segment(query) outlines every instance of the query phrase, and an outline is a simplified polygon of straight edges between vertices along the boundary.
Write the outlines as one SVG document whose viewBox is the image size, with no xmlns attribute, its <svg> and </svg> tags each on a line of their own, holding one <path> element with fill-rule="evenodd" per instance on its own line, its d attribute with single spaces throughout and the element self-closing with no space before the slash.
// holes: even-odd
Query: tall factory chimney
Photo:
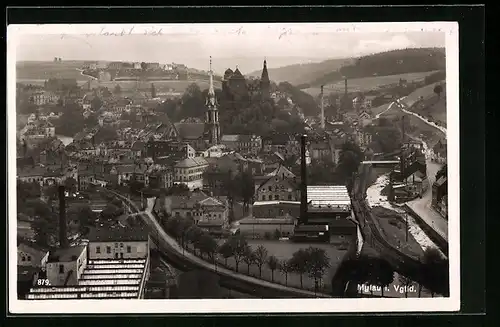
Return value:
<svg viewBox="0 0 500 327">
<path fill-rule="evenodd" d="M 323 91 L 324 85 L 321 85 L 321 92 L 320 96 L 321 106 L 321 127 L 324 131 L 325 127 L 325 123 L 324 106 L 324 95 Z"/>
<path fill-rule="evenodd" d="M 64 185 L 60 185 L 58 188 L 59 204 L 59 234 L 60 248 L 67 248 L 68 246 L 67 231 L 66 212 L 65 193 L 65 189 Z"/>
<path fill-rule="evenodd" d="M 299 223 L 307 223 L 307 174 L 306 151 L 306 142 L 307 136 L 302 134 L 301 139 L 301 190 L 300 188 L 301 193 L 300 214 Z"/>
<path fill-rule="evenodd" d="M 348 81 L 346 76 L 345 81 L 345 95 L 347 98 L 348 92 Z"/>
</svg>

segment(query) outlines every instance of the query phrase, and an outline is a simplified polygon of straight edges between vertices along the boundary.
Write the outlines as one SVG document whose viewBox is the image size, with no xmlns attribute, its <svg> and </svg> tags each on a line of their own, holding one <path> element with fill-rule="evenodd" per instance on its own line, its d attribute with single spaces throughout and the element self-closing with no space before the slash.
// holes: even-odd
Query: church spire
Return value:
<svg viewBox="0 0 500 327">
<path fill-rule="evenodd" d="M 264 59 L 262 75 L 261 74 L 260 87 L 261 95 L 262 99 L 268 99 L 270 96 L 270 81 L 267 68 L 267 63 L 266 59 Z"/>
<path fill-rule="evenodd" d="M 210 57 L 210 61 L 209 80 L 209 84 L 208 95 L 206 103 L 206 105 L 216 106 L 216 97 L 213 82 L 212 60 L 212 59 L 211 55 Z"/>
<path fill-rule="evenodd" d="M 210 55 L 210 63 L 209 80 L 209 88 L 208 93 L 209 97 L 215 97 L 215 93 L 213 83 L 213 79 L 212 62 L 212 58 Z"/>
<path fill-rule="evenodd" d="M 267 67 L 267 63 L 266 59 L 264 59 L 262 75 L 261 76 L 261 81 L 265 82 L 269 82 L 269 77 Z"/>
</svg>

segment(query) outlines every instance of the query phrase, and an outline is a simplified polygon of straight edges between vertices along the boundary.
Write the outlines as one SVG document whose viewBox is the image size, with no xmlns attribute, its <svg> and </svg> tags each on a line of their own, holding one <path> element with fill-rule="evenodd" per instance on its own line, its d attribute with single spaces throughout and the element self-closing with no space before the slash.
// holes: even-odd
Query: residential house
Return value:
<svg viewBox="0 0 500 327">
<path fill-rule="evenodd" d="M 148 168 L 146 164 L 140 164 L 136 164 L 116 165 L 112 167 L 109 173 L 113 175 L 117 176 L 117 181 L 118 185 L 129 185 L 129 182 L 136 181 L 145 185 L 147 184 L 146 177 Z"/>
<path fill-rule="evenodd" d="M 440 163 L 446 163 L 447 157 L 447 143 L 446 139 L 442 140 L 439 140 L 436 145 L 432 148 L 435 158 L 435 160 Z"/>
<path fill-rule="evenodd" d="M 432 186 L 432 204 L 435 208 L 439 207 L 443 199 L 447 194 L 447 177 L 446 175 L 442 175 L 436 180 Z"/>
<path fill-rule="evenodd" d="M 310 158 L 314 160 L 325 161 L 332 161 L 332 150 L 328 139 L 324 138 L 325 139 L 318 138 L 317 139 L 313 139 L 309 141 L 308 147 L 309 149 Z"/>
<path fill-rule="evenodd" d="M 119 70 L 123 68 L 124 63 L 122 62 L 110 62 L 107 66 L 108 69 L 113 70 Z"/>
<path fill-rule="evenodd" d="M 238 152 L 245 154 L 257 155 L 261 150 L 262 148 L 262 139 L 260 136 L 256 135 L 239 135 L 238 138 Z"/>
<path fill-rule="evenodd" d="M 149 257 L 151 242 L 148 231 L 143 228 L 126 229 L 124 228 L 117 228 L 112 230 L 96 229 L 91 230 L 89 234 L 88 256 L 90 260 L 133 259 L 148 259 Z"/>
<path fill-rule="evenodd" d="M 48 104 L 56 104 L 59 99 L 57 95 L 52 92 L 46 91 L 37 91 L 32 94 L 30 98 L 31 102 L 35 104 L 36 105 L 40 106 Z"/>
<path fill-rule="evenodd" d="M 76 246 L 74 247 L 58 249 L 50 253 L 46 265 L 47 278 L 51 286 L 66 286 L 77 285 L 83 272 L 87 265 L 87 246 Z"/>
<path fill-rule="evenodd" d="M 237 153 L 230 153 L 218 158 L 206 158 L 208 166 L 203 175 L 203 185 L 210 190 L 214 194 L 218 195 L 225 192 L 224 189 L 228 186 L 224 184 L 230 179 L 234 178 L 237 174 L 247 170 L 248 164 L 247 160 Z"/>
<path fill-rule="evenodd" d="M 146 145 L 144 142 L 140 141 L 137 141 L 133 142 L 131 147 L 130 149 L 131 153 L 131 157 L 137 159 L 142 158 L 146 151 Z"/>
<path fill-rule="evenodd" d="M 170 141 L 162 140 L 155 141 L 152 139 L 145 144 L 145 151 L 147 157 L 153 158 L 153 160 L 166 157 L 170 159 L 174 162 L 182 160 L 189 158 L 193 158 L 196 156 L 196 152 L 194 148 L 187 142 Z"/>
<path fill-rule="evenodd" d="M 239 139 L 240 135 L 234 135 L 226 134 L 221 136 L 221 144 L 225 146 L 229 151 L 237 151 L 239 146 Z"/>
<path fill-rule="evenodd" d="M 17 263 L 18 266 L 27 266 L 40 268 L 45 267 L 49 256 L 49 251 L 39 246 L 35 243 L 23 241 L 18 242 L 17 253 L 18 258 Z"/>
<path fill-rule="evenodd" d="M 196 123 L 184 122 L 182 123 L 175 123 L 174 125 L 176 129 L 181 140 L 189 143 L 195 150 L 206 149 L 207 142 L 206 138 L 205 129 L 205 123 Z"/>
<path fill-rule="evenodd" d="M 205 150 L 200 153 L 200 156 L 207 158 L 217 158 L 221 157 L 227 153 L 227 147 L 223 144 L 217 144 L 219 145 L 214 145 Z"/>
<path fill-rule="evenodd" d="M 181 161 L 174 165 L 174 184 L 179 184 L 183 183 L 187 185 L 190 190 L 199 189 L 203 189 L 203 174 L 208 167 L 208 162 L 202 157 L 195 157 L 193 158 L 187 158 Z"/>
<path fill-rule="evenodd" d="M 193 219 L 194 223 L 203 228 L 209 231 L 220 229 L 228 227 L 229 223 L 228 219 L 229 215 L 229 209 L 227 203 L 218 199 L 201 194 L 195 194 L 190 196 L 170 196 L 165 198 L 166 211 L 170 213 L 173 216 L 179 216 L 185 218 Z"/>
<path fill-rule="evenodd" d="M 271 176 L 260 185 L 257 189 L 255 193 L 255 198 L 259 201 L 300 201 L 300 196 L 299 185 L 296 177 L 289 177 L 284 173 L 280 175 Z"/>
</svg>

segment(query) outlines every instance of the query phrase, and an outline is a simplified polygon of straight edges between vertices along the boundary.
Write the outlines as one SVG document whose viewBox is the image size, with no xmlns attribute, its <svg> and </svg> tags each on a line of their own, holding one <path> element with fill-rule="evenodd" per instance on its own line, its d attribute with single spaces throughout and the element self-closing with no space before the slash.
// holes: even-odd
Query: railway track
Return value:
<svg viewBox="0 0 500 327">
<path fill-rule="evenodd" d="M 373 215 L 365 198 L 365 185 L 366 167 L 363 167 L 363 172 L 355 180 L 353 197 L 352 202 L 353 206 L 353 210 L 357 219 L 360 224 L 365 244 L 369 244 L 387 260 L 396 271 L 408 277 L 417 282 L 421 282 L 421 278 L 418 273 L 421 263 L 413 258 L 407 255 L 387 242 L 375 224 Z"/>
</svg>

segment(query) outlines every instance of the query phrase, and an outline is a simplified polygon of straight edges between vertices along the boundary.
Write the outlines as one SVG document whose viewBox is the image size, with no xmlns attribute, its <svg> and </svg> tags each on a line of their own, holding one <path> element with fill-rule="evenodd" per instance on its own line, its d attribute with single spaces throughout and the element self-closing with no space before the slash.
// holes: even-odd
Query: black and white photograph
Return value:
<svg viewBox="0 0 500 327">
<path fill-rule="evenodd" d="M 131 313 L 445 311 L 460 309 L 458 30 L 457 23 L 386 23 L 297 23 L 9 25 L 7 37 L 8 104 L 9 270 L 10 311 L 21 313 Z"/>
</svg>

